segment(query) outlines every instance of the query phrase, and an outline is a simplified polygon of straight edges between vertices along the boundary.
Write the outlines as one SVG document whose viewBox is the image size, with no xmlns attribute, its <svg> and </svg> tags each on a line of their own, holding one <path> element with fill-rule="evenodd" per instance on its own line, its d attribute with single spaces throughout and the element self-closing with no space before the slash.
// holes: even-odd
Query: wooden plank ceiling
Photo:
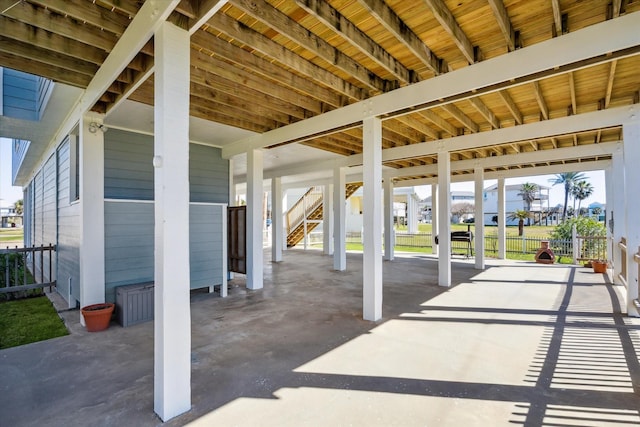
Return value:
<svg viewBox="0 0 640 427">
<path fill-rule="evenodd" d="M 191 112 L 192 116 L 262 133 L 407 85 L 446 73 L 616 17 L 640 10 L 639 0 L 503 0 L 231 0 L 191 36 Z M 454 102 L 443 102 L 417 112 L 384 120 L 383 148 L 427 142 L 639 102 L 640 78 L 640 55 L 635 54 L 549 75 L 541 80 Z M 16 69 L 82 88 L 86 87 L 144 2 L 133 0 L 0 0 L 0 65 Z M 452 153 L 452 160 L 487 157 L 620 140 L 621 128 L 610 128 L 531 141 L 517 141 L 497 146 Z M 153 65 L 153 39 L 147 43 L 93 107 L 95 111 L 106 112 L 135 86 Z M 362 129 L 354 127 L 298 143 L 345 155 L 362 152 Z M 203 15 L 210 0 L 182 0 L 169 19 L 177 25 L 189 29 Z M 147 104 L 153 104 L 153 77 L 143 82 L 128 98 Z M 436 163 L 435 157 L 427 156 L 386 163 L 396 168 Z"/>
</svg>

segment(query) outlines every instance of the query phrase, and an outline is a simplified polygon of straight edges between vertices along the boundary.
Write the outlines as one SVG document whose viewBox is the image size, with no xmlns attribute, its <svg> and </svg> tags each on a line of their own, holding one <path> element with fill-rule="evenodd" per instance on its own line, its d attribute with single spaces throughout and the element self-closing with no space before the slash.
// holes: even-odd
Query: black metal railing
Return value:
<svg viewBox="0 0 640 427">
<path fill-rule="evenodd" d="M 46 246 L 20 247 L 0 249 L 0 294 L 23 291 L 47 287 L 51 288 L 56 285 L 53 268 L 55 262 L 53 258 L 56 250 L 56 246 L 50 244 Z"/>
</svg>

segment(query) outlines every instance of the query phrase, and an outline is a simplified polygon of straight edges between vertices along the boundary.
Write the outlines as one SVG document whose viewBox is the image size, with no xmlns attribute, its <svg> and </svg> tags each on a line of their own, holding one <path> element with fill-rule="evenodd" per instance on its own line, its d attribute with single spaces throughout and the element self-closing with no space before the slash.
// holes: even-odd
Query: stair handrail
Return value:
<svg viewBox="0 0 640 427">
<path fill-rule="evenodd" d="M 313 186 L 287 211 L 287 234 L 291 233 L 297 227 L 305 221 L 303 220 L 322 204 L 323 196 L 322 187 L 318 186 Z"/>
</svg>

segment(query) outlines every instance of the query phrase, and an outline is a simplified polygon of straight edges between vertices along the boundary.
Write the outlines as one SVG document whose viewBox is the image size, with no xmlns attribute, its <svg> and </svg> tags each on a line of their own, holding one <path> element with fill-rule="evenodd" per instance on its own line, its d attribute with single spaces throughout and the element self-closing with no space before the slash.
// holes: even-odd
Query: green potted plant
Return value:
<svg viewBox="0 0 640 427">
<path fill-rule="evenodd" d="M 83 307 L 81 310 L 82 315 L 85 321 L 86 328 L 88 332 L 95 332 L 104 330 L 108 328 L 115 306 L 113 303 L 99 303 Z"/>
</svg>

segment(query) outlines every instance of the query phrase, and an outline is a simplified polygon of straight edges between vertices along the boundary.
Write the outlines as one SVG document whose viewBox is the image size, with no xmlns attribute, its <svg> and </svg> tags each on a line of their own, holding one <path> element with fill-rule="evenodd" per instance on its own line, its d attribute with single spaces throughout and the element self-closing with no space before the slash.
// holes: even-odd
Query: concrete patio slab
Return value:
<svg viewBox="0 0 640 427">
<path fill-rule="evenodd" d="M 400 257 L 384 264 L 383 320 L 375 323 L 362 321 L 362 256 L 349 253 L 346 273 L 332 271 L 332 259 L 315 251 L 289 250 L 282 263 L 274 264 L 265 259 L 265 289 L 247 292 L 242 277 L 232 280 L 229 298 L 223 299 L 216 294 L 192 293 L 192 410 L 163 425 L 312 426 L 355 425 L 377 426 L 618 425 L 640 425 L 640 365 L 638 358 L 640 321 L 621 315 L 618 289 L 603 275 L 581 267 L 489 261 L 486 271 L 474 270 L 473 261 L 455 260 L 452 270 L 454 286 L 448 289 L 437 287 L 437 259 L 427 256 Z M 153 322 L 122 328 L 114 323 L 106 332 L 87 333 L 78 325 L 78 311 L 62 312 L 72 332 L 69 336 L 0 351 L 0 426 L 50 425 L 55 426 L 150 426 L 163 424 L 153 411 Z"/>
</svg>

